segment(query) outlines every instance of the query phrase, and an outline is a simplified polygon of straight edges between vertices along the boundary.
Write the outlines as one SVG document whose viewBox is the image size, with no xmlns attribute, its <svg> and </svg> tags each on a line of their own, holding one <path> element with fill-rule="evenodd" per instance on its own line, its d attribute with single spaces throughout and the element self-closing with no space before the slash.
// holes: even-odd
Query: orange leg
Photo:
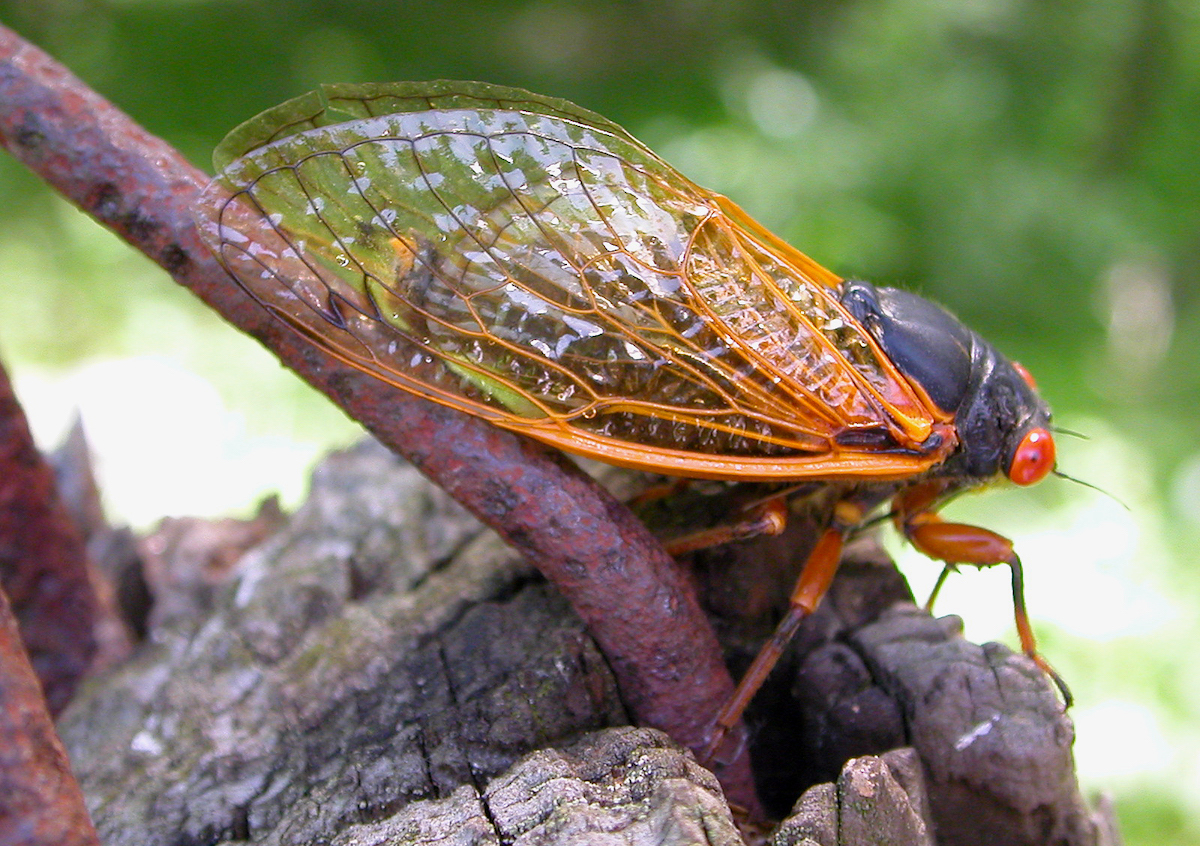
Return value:
<svg viewBox="0 0 1200 846">
<path fill-rule="evenodd" d="M 846 535 L 863 518 L 863 509 L 855 503 L 846 501 L 837 505 L 833 523 L 820 537 L 804 566 L 791 595 L 788 609 L 771 636 L 760 649 L 750 667 L 743 676 L 734 693 L 717 714 L 709 741 L 701 761 L 707 763 L 712 760 L 738 722 L 749 703 L 776 664 L 804 618 L 814 611 L 827 591 L 837 571 Z"/>
<path fill-rule="evenodd" d="M 1038 651 L 1034 634 L 1028 618 L 1024 597 L 1022 565 L 1009 540 L 984 528 L 947 522 L 928 510 L 909 511 L 903 502 L 896 507 L 902 530 L 913 546 L 928 557 L 951 564 L 969 564 L 981 568 L 1003 563 L 1010 568 L 1015 621 L 1022 650 L 1052 679 L 1069 707 L 1072 701 L 1071 693 L 1063 680 Z M 946 571 L 938 583 L 939 588 Z"/>
<path fill-rule="evenodd" d="M 674 557 L 699 550 L 760 536 L 771 536 L 780 534 L 786 526 L 788 513 L 786 500 L 780 496 L 766 501 L 754 507 L 743 520 L 688 534 L 665 543 L 666 550 Z"/>
<path fill-rule="evenodd" d="M 641 506 L 656 502 L 679 493 L 687 488 L 692 481 L 688 478 L 675 478 L 663 483 L 654 485 L 627 500 L 625 505 L 635 509 Z"/>
</svg>

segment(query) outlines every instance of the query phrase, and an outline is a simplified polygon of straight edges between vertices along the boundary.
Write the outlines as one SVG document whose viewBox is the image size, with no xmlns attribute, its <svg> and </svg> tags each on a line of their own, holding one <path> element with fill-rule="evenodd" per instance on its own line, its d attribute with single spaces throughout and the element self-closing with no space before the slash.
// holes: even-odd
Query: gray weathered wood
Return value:
<svg viewBox="0 0 1200 846">
<path fill-rule="evenodd" d="M 836 783 L 824 783 L 808 789 L 797 802 L 792 813 L 780 826 L 771 841 L 772 846 L 851 846 L 876 843 L 891 846 L 934 846 L 920 758 L 911 748 L 892 750 L 881 756 L 868 756 L 852 759 L 845 764 Z"/>
<path fill-rule="evenodd" d="M 150 581 L 159 595 L 148 638 L 128 661 L 91 682 L 63 716 L 60 728 L 104 843 L 399 844 L 738 843 L 737 831 L 711 774 L 663 735 L 649 730 L 610 727 L 629 722 L 606 662 L 570 608 L 535 572 L 418 474 L 372 443 L 330 457 L 316 472 L 311 498 L 279 531 L 203 586 L 170 567 L 217 559 L 240 534 L 175 523 L 158 538 L 171 579 Z M 907 602 L 904 582 L 873 545 L 856 547 L 823 607 L 806 625 L 752 711 L 750 741 L 764 789 L 782 813 L 805 791 L 774 841 L 784 844 L 1052 843 L 1108 846 L 1077 792 L 1070 753 L 1071 727 L 1047 682 L 1023 656 L 962 641 L 953 619 L 934 621 Z M 740 596 L 764 596 L 763 613 L 783 594 L 803 545 L 787 537 L 744 547 L 732 557 L 759 563 L 708 572 L 727 592 L 717 605 L 736 606 Z M 736 663 L 753 648 L 752 626 L 725 622 Z M 735 588 L 747 572 L 756 574 L 746 590 Z"/>
</svg>

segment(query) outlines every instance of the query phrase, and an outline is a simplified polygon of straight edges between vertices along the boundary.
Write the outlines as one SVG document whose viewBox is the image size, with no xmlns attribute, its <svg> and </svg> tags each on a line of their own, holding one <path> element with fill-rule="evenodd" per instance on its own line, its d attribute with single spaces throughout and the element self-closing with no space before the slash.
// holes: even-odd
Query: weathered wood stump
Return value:
<svg viewBox="0 0 1200 846">
<path fill-rule="evenodd" d="M 327 459 L 315 474 L 311 499 L 274 534 L 229 566 L 214 567 L 237 541 L 205 524 L 176 523 L 143 544 L 154 602 L 145 639 L 128 660 L 87 683 L 59 724 L 101 838 L 108 846 L 248 842 L 258 844 L 741 843 L 741 836 L 714 777 L 660 732 L 631 728 L 607 663 L 569 607 L 537 573 L 416 472 L 371 442 Z M 858 545 L 824 606 L 806 625 L 749 717 L 752 748 L 763 796 L 781 815 L 795 802 L 794 812 L 773 835 L 775 844 L 1097 844 L 1113 842 L 1081 801 L 1073 773 L 1071 724 L 1042 675 L 1023 656 L 962 641 L 953 619 L 933 620 L 910 603 L 903 580 L 874 546 Z M 754 567 L 718 571 L 698 564 L 697 583 L 745 580 Z M 752 648 L 727 624 L 734 665 Z M 762 544 L 758 555 L 786 547 L 787 538 Z M 776 566 L 785 585 L 790 561 Z"/>
</svg>

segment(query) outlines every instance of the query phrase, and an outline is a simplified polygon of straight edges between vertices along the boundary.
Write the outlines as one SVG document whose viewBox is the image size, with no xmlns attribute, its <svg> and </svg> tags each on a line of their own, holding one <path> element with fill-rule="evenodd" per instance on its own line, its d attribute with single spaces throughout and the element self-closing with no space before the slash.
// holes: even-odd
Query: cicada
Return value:
<svg viewBox="0 0 1200 846">
<path fill-rule="evenodd" d="M 1021 645 L 1042 664 L 1023 606 L 1020 562 L 1008 540 L 985 529 L 941 521 L 935 511 L 951 494 L 1001 480 L 1029 486 L 1056 467 L 1049 410 L 1027 372 L 942 308 L 910 292 L 837 277 L 763 228 L 727 198 L 694 185 L 619 126 L 570 102 L 485 83 L 432 82 L 325 87 L 265 112 L 234 130 L 216 150 L 217 177 L 205 192 L 197 214 L 204 239 L 234 278 L 268 310 L 316 345 L 344 362 L 402 389 L 576 454 L 622 466 L 682 477 L 753 482 L 824 482 L 836 487 L 838 503 L 799 579 L 788 612 L 716 723 L 721 731 L 732 726 L 802 618 L 817 606 L 832 579 L 847 534 L 889 499 L 899 529 L 919 551 L 948 564 L 1009 565 Z"/>
</svg>

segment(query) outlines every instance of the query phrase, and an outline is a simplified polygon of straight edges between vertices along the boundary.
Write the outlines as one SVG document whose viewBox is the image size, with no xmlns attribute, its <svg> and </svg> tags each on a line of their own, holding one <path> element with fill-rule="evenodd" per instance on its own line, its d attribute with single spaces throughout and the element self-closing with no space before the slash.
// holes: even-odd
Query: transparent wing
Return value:
<svg viewBox="0 0 1200 846">
<path fill-rule="evenodd" d="M 870 472 L 894 476 L 922 470 L 931 459 L 919 449 L 937 421 L 833 295 L 837 278 L 769 234 L 725 199 L 692 185 L 613 123 L 563 101 L 491 86 L 438 83 L 360 88 L 333 87 L 278 107 L 235 130 L 217 153 L 227 164 L 205 194 L 198 216 L 205 239 L 234 276 L 269 309 L 332 354 L 393 384 L 574 451 L 619 463 L 690 475 L 775 478 Z M 874 450 L 853 449 L 848 432 L 875 433 Z"/>
</svg>

